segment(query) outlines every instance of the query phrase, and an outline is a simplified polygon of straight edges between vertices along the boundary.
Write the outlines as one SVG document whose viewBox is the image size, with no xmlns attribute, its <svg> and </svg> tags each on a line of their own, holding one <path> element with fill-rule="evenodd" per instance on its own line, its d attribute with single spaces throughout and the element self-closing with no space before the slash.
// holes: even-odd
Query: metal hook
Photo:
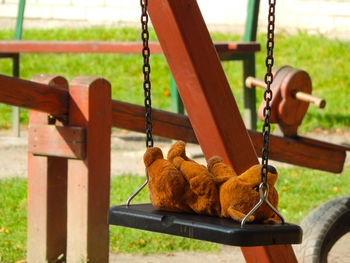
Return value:
<svg viewBox="0 0 350 263">
<path fill-rule="evenodd" d="M 241 228 L 243 228 L 248 218 L 265 202 L 274 213 L 278 215 L 282 222 L 283 225 L 285 222 L 283 217 L 279 212 L 268 200 L 268 196 L 269 188 L 268 184 L 261 182 L 259 186 L 259 190 L 260 200 L 243 219 L 241 222 Z"/>
<path fill-rule="evenodd" d="M 148 184 L 149 178 L 148 173 L 146 168 L 146 181 L 141 185 L 143 186 L 139 187 L 137 191 L 136 191 L 127 199 L 126 206 L 129 206 L 131 202 L 138 193 Z"/>
</svg>

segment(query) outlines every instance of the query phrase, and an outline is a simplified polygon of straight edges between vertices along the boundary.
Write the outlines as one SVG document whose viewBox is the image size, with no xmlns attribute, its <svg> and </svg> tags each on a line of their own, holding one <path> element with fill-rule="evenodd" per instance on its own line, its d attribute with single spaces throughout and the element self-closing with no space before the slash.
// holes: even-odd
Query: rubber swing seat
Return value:
<svg viewBox="0 0 350 263">
<path fill-rule="evenodd" d="M 282 225 L 278 224 L 246 224 L 242 229 L 239 223 L 232 220 L 215 217 L 182 213 L 168 212 L 155 209 L 151 204 L 137 204 L 128 206 L 124 205 L 111 207 L 109 211 L 109 224 L 114 225 L 139 229 L 196 239 L 234 246 L 261 246 L 281 244 L 300 244 L 302 240 L 302 229 L 297 225 L 286 223 Z"/>
</svg>

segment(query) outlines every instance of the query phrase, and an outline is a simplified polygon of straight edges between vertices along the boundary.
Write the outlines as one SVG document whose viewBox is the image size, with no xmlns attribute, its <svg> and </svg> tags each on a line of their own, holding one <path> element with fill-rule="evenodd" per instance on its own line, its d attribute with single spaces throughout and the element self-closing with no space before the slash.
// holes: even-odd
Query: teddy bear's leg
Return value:
<svg viewBox="0 0 350 263">
<path fill-rule="evenodd" d="M 235 208 L 229 207 L 227 212 L 230 217 L 236 221 L 241 222 L 246 215 L 237 210 L 233 209 Z M 248 217 L 247 222 L 253 222 L 255 218 L 252 214 L 251 216 Z"/>
<path fill-rule="evenodd" d="M 176 157 L 180 157 L 184 160 L 187 161 L 192 161 L 187 157 L 185 149 L 185 144 L 183 141 L 179 141 L 172 145 L 168 152 L 167 157 L 168 160 L 173 163 L 174 158 Z"/>
<path fill-rule="evenodd" d="M 158 147 L 153 147 L 147 149 L 144 155 L 144 161 L 147 171 L 149 178 L 149 183 L 148 183 L 151 202 L 156 208 L 165 210 L 170 211 L 174 211 L 193 212 L 187 204 L 184 199 L 184 194 L 185 190 L 188 186 L 180 171 L 171 163 L 163 158 L 162 152 Z"/>
</svg>

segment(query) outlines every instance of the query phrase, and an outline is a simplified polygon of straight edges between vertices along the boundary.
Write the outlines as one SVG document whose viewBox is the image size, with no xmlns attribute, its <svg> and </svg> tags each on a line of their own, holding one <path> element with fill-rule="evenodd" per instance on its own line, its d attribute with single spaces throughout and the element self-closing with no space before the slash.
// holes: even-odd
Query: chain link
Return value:
<svg viewBox="0 0 350 263">
<path fill-rule="evenodd" d="M 262 154 L 261 182 L 265 188 L 267 185 L 268 161 L 269 157 L 269 147 L 270 131 L 271 127 L 270 126 L 271 108 L 270 103 L 272 99 L 272 95 L 271 85 L 273 81 L 272 66 L 273 68 L 274 60 L 273 54 L 274 42 L 275 16 L 275 8 L 276 0 L 269 0 L 268 28 L 267 33 L 267 56 L 265 62 L 267 70 L 264 80 L 267 86 L 267 87 L 264 93 L 264 99 L 266 103 L 263 111 L 264 117 L 263 131 Z"/>
<path fill-rule="evenodd" d="M 142 69 L 143 69 L 144 80 L 143 84 L 144 92 L 145 118 L 146 143 L 146 148 L 153 147 L 153 141 L 152 130 L 153 126 L 152 121 L 152 117 L 151 94 L 151 85 L 150 76 L 151 68 L 149 63 L 150 53 L 149 44 L 148 46 L 149 39 L 148 22 L 149 18 L 147 9 L 148 5 L 148 0 L 140 0 L 141 9 L 142 9 L 141 19 L 141 23 L 142 29 L 141 36 L 143 44 L 142 54 L 143 56 L 143 65 Z"/>
</svg>

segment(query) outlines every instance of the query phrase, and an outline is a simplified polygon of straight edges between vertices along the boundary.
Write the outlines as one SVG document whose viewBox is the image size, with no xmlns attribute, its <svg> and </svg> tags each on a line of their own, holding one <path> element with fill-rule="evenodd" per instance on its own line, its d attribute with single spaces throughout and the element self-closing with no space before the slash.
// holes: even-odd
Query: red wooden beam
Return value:
<svg viewBox="0 0 350 263">
<path fill-rule="evenodd" d="M 136 53 L 140 54 L 142 49 L 142 42 L 111 42 L 103 41 L 105 42 L 91 41 L 43 41 L 21 40 L 4 40 L 0 42 L 0 53 Z M 156 53 L 163 53 L 159 43 L 154 42 L 150 44 L 151 52 Z"/>
<path fill-rule="evenodd" d="M 270 140 L 270 159 L 310 168 L 337 173 L 342 171 L 344 164 L 346 155 L 346 151 L 350 151 L 350 146 L 336 145 L 312 139 L 300 137 L 290 138 L 271 135 Z M 153 125 L 153 134 L 167 138 L 186 141 L 184 142 L 198 143 L 197 139 L 194 133 L 190 122 L 187 116 L 155 109 L 152 110 Z M 144 133 L 145 129 L 144 111 L 144 107 L 123 102 L 117 101 L 112 101 L 112 126 Z M 261 132 L 248 131 L 257 155 L 261 156 L 262 136 Z"/>
<path fill-rule="evenodd" d="M 57 117 L 66 115 L 68 111 L 68 92 L 63 87 L 66 83 L 64 79 L 60 77 L 55 77 L 55 88 L 39 83 L 6 76 L 0 74 L 0 102 L 16 106 L 27 108 L 48 113 Z M 40 79 L 39 75 L 36 79 Z M 41 77 L 46 77 L 46 74 Z"/>
<path fill-rule="evenodd" d="M 244 125 L 213 44 L 198 6 L 196 0 L 151 0 L 149 4 L 149 14 L 166 58 L 194 130 L 206 158 L 216 155 L 220 156 L 235 169 L 238 175 L 253 165 L 257 164 L 258 160 Z M 245 254 L 251 253 L 256 254 L 262 250 L 261 256 L 253 262 L 280 262 L 281 257 L 287 262 L 297 262 L 291 247 L 287 245 L 288 249 L 275 251 L 273 247 L 259 247 L 245 248 L 241 251 Z"/>
<path fill-rule="evenodd" d="M 214 155 L 220 155 L 226 162 L 231 164 L 238 174 L 242 173 L 253 165 L 259 163 L 242 119 L 214 46 L 199 9 L 196 1 L 184 0 L 177 1 L 173 0 L 154 0 L 149 2 L 149 11 L 152 22 L 165 56 L 167 60 L 197 138 L 206 157 L 209 158 Z"/>
<path fill-rule="evenodd" d="M 140 54 L 142 49 L 142 42 L 121 42 L 75 41 L 44 41 L 22 40 L 2 40 L 0 43 L 0 55 L 8 53 L 117 53 L 132 54 L 130 53 Z M 231 42 L 227 43 L 220 43 L 214 44 L 219 55 L 224 57 L 234 53 L 252 53 L 260 50 L 260 44 L 256 42 Z M 157 54 L 163 53 L 160 44 L 156 42 L 150 42 L 149 46 L 152 54 Z"/>
</svg>

